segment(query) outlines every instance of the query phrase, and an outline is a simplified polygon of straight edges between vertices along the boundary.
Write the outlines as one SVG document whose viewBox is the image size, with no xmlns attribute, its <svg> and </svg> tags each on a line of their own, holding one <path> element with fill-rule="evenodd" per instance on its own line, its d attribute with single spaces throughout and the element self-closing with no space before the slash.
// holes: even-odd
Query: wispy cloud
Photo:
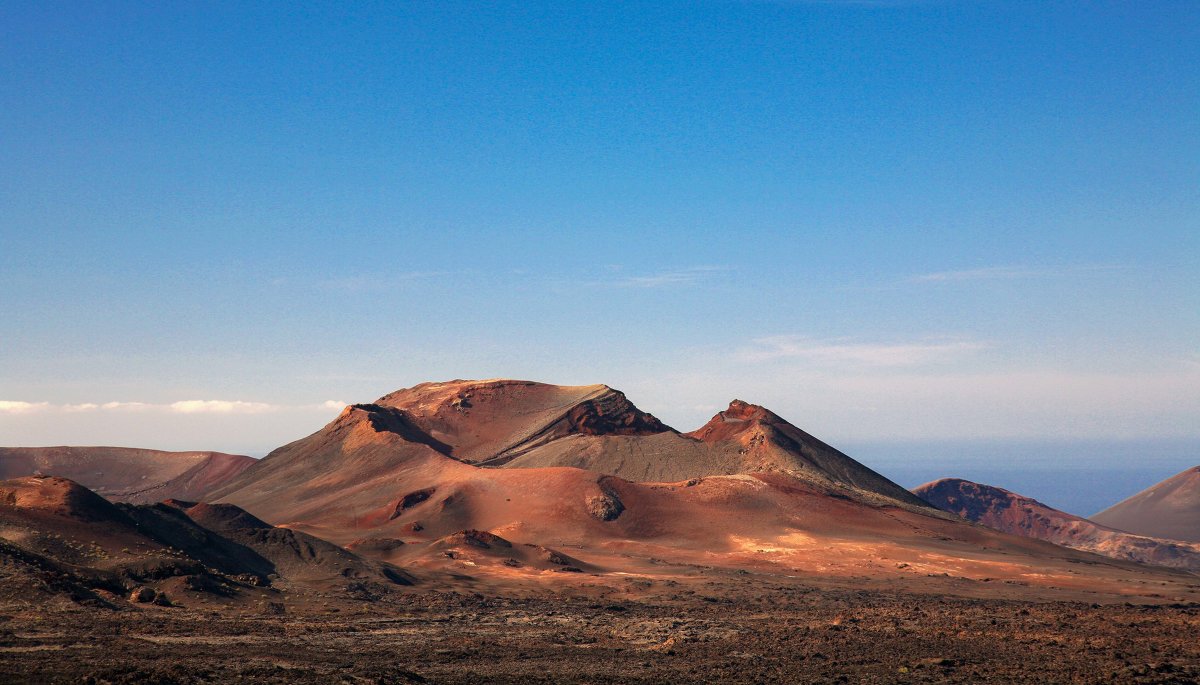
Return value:
<svg viewBox="0 0 1200 685">
<path fill-rule="evenodd" d="M 35 402 L 7 400 L 0 400 L 0 413 L 13 414 L 22 414 L 46 409 L 50 407 L 49 403 L 43 402 Z"/>
<path fill-rule="evenodd" d="M 198 413 L 260 413 L 276 409 L 276 407 L 267 403 L 223 400 L 185 400 L 171 403 L 168 408 L 174 412 L 187 414 Z"/>
<path fill-rule="evenodd" d="M 799 335 L 778 335 L 754 339 L 751 345 L 741 351 L 742 358 L 751 361 L 764 361 L 780 359 L 805 359 L 818 362 L 836 364 L 850 364 L 875 367 L 893 367 L 912 366 L 939 361 L 968 352 L 985 348 L 986 344 L 974 341 L 951 340 L 892 343 L 867 343 L 842 340 L 821 340 Z"/>
<path fill-rule="evenodd" d="M 680 269 L 666 270 L 650 274 L 622 276 L 608 282 L 619 287 L 646 288 L 656 288 L 669 286 L 690 285 L 698 284 L 716 273 L 728 271 L 728 267 L 714 266 L 699 266 Z"/>
<path fill-rule="evenodd" d="M 363 292 L 392 290 L 412 283 L 452 275 L 450 271 L 411 271 L 396 273 L 374 274 L 359 274 L 321 280 L 316 283 L 317 287 L 322 290 L 352 292 Z"/>
<path fill-rule="evenodd" d="M 111 412 L 161 412 L 179 414 L 254 414 L 285 411 L 339 411 L 346 406 L 344 402 L 331 400 L 313 404 L 289 405 L 233 400 L 198 400 L 194 399 L 165 403 L 153 403 L 130 401 L 67 403 L 34 402 L 10 400 L 0 400 L 0 414 L 22 414 L 45 411 L 54 411 L 70 413 Z"/>
<path fill-rule="evenodd" d="M 124 410 L 139 411 L 154 408 L 156 405 L 140 402 L 126 402 L 110 401 L 99 405 L 99 408 L 105 410 Z M 75 406 L 82 407 L 93 405 L 95 403 L 84 403 L 86 404 Z"/>
<path fill-rule="evenodd" d="M 1015 266 L 995 266 L 974 269 L 937 272 L 918 275 L 912 278 L 912 282 L 942 282 L 982 280 L 1011 279 L 1029 277 L 1038 275 L 1037 271 L 1028 268 Z"/>
<path fill-rule="evenodd" d="M 1086 272 L 1118 270 L 1124 267 L 1108 264 L 1095 264 L 1091 265 L 1074 265 L 1054 267 L 1032 267 L 1016 265 L 1003 265 L 960 270 L 952 270 L 922 274 L 913 277 L 907 280 L 914 283 L 935 283 L 1051 277 Z"/>
</svg>

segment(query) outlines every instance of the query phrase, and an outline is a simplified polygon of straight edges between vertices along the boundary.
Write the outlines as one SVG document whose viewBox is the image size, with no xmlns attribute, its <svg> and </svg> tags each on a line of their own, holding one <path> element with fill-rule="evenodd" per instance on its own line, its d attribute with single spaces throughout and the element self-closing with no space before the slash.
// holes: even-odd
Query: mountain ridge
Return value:
<svg viewBox="0 0 1200 685">
<path fill-rule="evenodd" d="M 251 457 L 212 451 L 196 451 L 174 452 L 147 449 L 101 446 L 54 446 L 50 447 L 0 447 L 0 479 L 14 478 L 39 473 L 67 478 L 83 485 L 111 500 L 145 504 L 169 498 L 188 499 L 203 499 L 216 486 L 236 476 L 257 461 Z"/>
<path fill-rule="evenodd" d="M 1034 499 L 997 487 L 956 478 L 944 478 L 914 488 L 914 493 L 941 509 L 982 525 L 1004 532 L 1047 541 L 1067 547 L 1097 553 L 1108 557 L 1200 572 L 1200 545 L 1127 533 L 1078 516 L 1057 510 Z"/>
</svg>

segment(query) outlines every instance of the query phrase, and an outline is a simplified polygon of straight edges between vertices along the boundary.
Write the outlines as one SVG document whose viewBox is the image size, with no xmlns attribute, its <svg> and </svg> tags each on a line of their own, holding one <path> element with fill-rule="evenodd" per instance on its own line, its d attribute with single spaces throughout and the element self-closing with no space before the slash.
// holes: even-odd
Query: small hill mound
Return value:
<svg viewBox="0 0 1200 685">
<path fill-rule="evenodd" d="M 10 559 L 24 559 L 25 580 L 31 582 L 31 576 L 45 579 L 55 566 L 78 586 L 109 593 L 109 601 L 145 584 L 154 584 L 176 577 L 196 577 L 204 585 L 230 587 L 219 574 L 253 573 L 256 569 L 235 554 L 229 554 L 214 537 L 181 515 L 180 520 L 159 525 L 147 505 L 112 504 L 81 485 L 63 478 L 31 477 L 0 482 L 0 538 L 26 553 L 24 557 L 12 553 Z M 76 600 L 80 594 L 63 585 L 65 595 Z M 189 547 L 203 553 L 193 557 L 183 550 Z"/>
<path fill-rule="evenodd" d="M 736 450 L 748 463 L 764 467 L 753 470 L 784 470 L 816 475 L 822 478 L 922 508 L 926 504 L 903 488 L 836 449 L 802 430 L 763 407 L 734 399 L 726 410 L 718 413 L 703 427 L 687 435 L 708 444 Z"/>
<path fill-rule="evenodd" d="M 303 532 L 271 526 L 236 505 L 225 503 L 200 503 L 181 509 L 188 519 L 214 534 L 220 544 L 214 546 L 221 549 L 227 548 L 230 542 L 267 563 L 266 574 L 274 573 L 291 580 L 377 580 L 403 585 L 413 585 L 414 578 L 396 567 L 363 559 L 352 551 Z M 207 553 L 202 549 L 197 551 L 202 555 Z M 255 572 L 262 573 L 259 567 Z"/>
<path fill-rule="evenodd" d="M 231 504 L 222 504 L 198 503 L 184 509 L 185 513 L 198 524 L 212 530 L 220 532 L 229 530 L 246 529 L 260 529 L 273 528 L 269 525 L 241 508 Z"/>
<path fill-rule="evenodd" d="M 110 502 L 83 486 L 65 478 L 33 476 L 0 482 L 0 506 L 8 507 L 30 513 L 46 514 L 86 522 L 119 522 L 123 524 L 131 523 L 126 516 Z"/>
<path fill-rule="evenodd" d="M 448 559 L 461 567 L 498 566 L 527 571 L 576 572 L 599 572 L 600 568 L 555 550 L 533 543 L 516 544 L 491 532 L 472 529 L 457 532 L 437 540 L 430 544 L 423 553 L 428 557 Z"/>
</svg>

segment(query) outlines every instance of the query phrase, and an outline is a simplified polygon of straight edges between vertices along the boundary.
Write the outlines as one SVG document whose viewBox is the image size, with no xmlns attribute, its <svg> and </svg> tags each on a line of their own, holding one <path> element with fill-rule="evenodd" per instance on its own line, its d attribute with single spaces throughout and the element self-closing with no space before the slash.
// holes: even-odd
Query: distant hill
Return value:
<svg viewBox="0 0 1200 685">
<path fill-rule="evenodd" d="M 0 447 L 0 480 L 38 474 L 67 478 L 81 484 L 110 500 L 137 503 L 151 503 L 170 498 L 189 500 L 204 499 L 211 489 L 240 473 L 255 462 L 251 457 L 206 451 L 172 452 L 145 449 L 112 447 Z"/>
<path fill-rule="evenodd" d="M 1114 528 L 1138 534 L 1184 541 L 1200 542 L 1200 465 L 1186 470 L 1092 516 L 1092 520 Z"/>
<path fill-rule="evenodd" d="M 1050 507 L 1038 501 L 1000 488 L 955 478 L 946 478 L 914 488 L 914 494 L 943 510 L 996 530 L 1041 540 L 1110 557 L 1200 572 L 1200 546 L 1127 533 Z"/>
</svg>

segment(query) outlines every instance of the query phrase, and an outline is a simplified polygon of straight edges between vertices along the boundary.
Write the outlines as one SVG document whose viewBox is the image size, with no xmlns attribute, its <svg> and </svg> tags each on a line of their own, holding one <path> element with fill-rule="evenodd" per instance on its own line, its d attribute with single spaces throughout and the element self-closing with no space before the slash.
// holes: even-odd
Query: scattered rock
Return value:
<svg viewBox="0 0 1200 685">
<path fill-rule="evenodd" d="M 271 615 L 284 615 L 286 612 L 286 607 L 282 602 L 274 601 L 263 602 L 262 610 L 264 614 Z"/>
<path fill-rule="evenodd" d="M 436 488 L 427 488 L 408 493 L 400 498 L 394 507 L 392 512 L 389 517 L 389 521 L 402 515 L 407 510 L 420 504 L 428 500 L 435 492 Z"/>
<path fill-rule="evenodd" d="M 386 554 L 402 547 L 406 544 L 403 540 L 393 538 L 377 537 L 365 537 L 354 541 L 347 545 L 347 549 L 357 552 L 368 553 Z"/>
<path fill-rule="evenodd" d="M 602 494 L 589 497 L 587 501 L 587 507 L 590 515 L 602 521 L 612 521 L 619 517 L 625 509 L 624 505 L 614 489 L 605 481 L 609 479 L 605 478 L 598 483 Z"/>
<path fill-rule="evenodd" d="M 448 543 L 457 545 L 464 544 L 481 548 L 488 549 L 495 547 L 512 548 L 511 542 L 495 534 L 485 531 L 471 529 L 458 532 L 446 537 L 444 540 Z"/>
</svg>

